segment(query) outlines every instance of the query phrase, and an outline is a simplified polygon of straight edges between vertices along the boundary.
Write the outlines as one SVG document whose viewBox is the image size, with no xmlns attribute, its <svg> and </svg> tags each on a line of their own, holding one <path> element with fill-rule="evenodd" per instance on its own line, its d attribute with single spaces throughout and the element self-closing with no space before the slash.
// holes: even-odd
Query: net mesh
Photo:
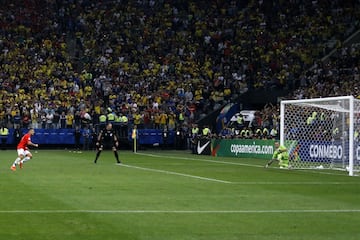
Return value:
<svg viewBox="0 0 360 240">
<path fill-rule="evenodd" d="M 311 168 L 326 169 L 337 169 L 346 170 L 349 165 L 349 154 L 353 155 L 354 171 L 359 171 L 360 155 L 359 137 L 360 125 L 360 100 L 353 100 L 354 106 L 352 114 L 349 99 L 332 99 L 327 101 L 321 100 L 318 101 L 314 99 L 314 101 L 294 101 L 284 104 L 284 112 L 282 115 L 284 119 L 283 135 L 284 143 L 288 148 L 290 155 L 290 164 L 292 168 L 299 169 L 307 169 Z M 349 149 L 350 137 L 349 130 L 350 118 L 350 114 L 354 115 L 354 120 L 353 149 Z"/>
</svg>

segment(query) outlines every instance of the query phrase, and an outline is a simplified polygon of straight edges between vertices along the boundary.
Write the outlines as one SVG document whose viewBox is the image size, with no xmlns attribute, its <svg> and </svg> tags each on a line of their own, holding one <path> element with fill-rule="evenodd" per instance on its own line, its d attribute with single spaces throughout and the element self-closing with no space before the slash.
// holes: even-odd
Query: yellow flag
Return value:
<svg viewBox="0 0 360 240">
<path fill-rule="evenodd" d="M 132 139 L 135 139 L 137 136 L 137 131 L 138 130 L 134 129 L 132 131 Z"/>
</svg>

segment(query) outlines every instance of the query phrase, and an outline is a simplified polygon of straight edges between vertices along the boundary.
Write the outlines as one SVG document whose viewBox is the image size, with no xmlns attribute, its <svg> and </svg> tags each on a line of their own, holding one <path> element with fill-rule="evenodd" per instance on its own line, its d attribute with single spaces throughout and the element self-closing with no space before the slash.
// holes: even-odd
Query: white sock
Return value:
<svg viewBox="0 0 360 240">
<path fill-rule="evenodd" d="M 23 163 L 30 160 L 30 157 L 25 157 L 21 162 Z"/>
<path fill-rule="evenodd" d="M 16 166 L 18 163 L 19 165 L 19 163 L 21 160 L 22 159 L 18 157 L 18 159 L 17 157 L 13 164 L 13 166 Z"/>
</svg>

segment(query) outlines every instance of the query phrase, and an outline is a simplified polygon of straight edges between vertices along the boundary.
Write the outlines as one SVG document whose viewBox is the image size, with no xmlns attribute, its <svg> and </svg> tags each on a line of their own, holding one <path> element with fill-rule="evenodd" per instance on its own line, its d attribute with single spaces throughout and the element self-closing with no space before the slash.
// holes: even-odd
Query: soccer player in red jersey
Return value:
<svg viewBox="0 0 360 240">
<path fill-rule="evenodd" d="M 35 130 L 32 128 L 30 128 L 28 132 L 23 136 L 17 146 L 17 150 L 18 156 L 11 167 L 12 172 L 13 171 L 16 171 L 16 165 L 20 164 L 19 165 L 21 169 L 23 167 L 23 163 L 31 159 L 32 157 L 32 155 L 28 148 L 28 146 L 31 146 L 38 147 L 38 144 L 33 143 L 31 140 L 31 135 L 32 137 L 35 133 Z"/>
</svg>

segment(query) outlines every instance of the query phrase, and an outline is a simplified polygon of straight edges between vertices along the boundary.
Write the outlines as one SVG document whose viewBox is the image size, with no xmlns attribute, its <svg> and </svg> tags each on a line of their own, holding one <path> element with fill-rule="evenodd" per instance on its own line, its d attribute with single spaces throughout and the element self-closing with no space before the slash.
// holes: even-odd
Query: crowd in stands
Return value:
<svg viewBox="0 0 360 240">
<path fill-rule="evenodd" d="M 360 65 L 360 43 L 355 43 L 337 49 L 333 56 L 324 61 L 316 63 L 311 70 L 305 71 L 300 78 L 300 87 L 291 93 L 286 99 L 305 99 L 326 97 L 345 96 L 352 95 L 360 100 L 360 75 L 359 71 Z M 268 104 L 262 109 L 258 111 L 255 115 L 254 121 L 249 124 L 244 125 L 242 121 L 236 122 L 221 132 L 222 137 L 229 137 L 247 139 L 259 138 L 264 139 L 269 139 L 278 138 L 279 131 L 280 117 L 279 106 Z M 306 122 L 307 117 L 311 117 L 312 111 L 309 111 L 308 116 L 304 116 L 304 122 Z"/>
<path fill-rule="evenodd" d="M 73 128 L 90 124 L 97 125 L 101 123 L 101 116 L 114 115 L 114 121 L 136 125 L 140 128 L 161 128 L 174 129 L 185 124 L 189 127 L 197 120 L 249 90 L 260 88 L 285 88 L 293 90 L 291 98 L 308 98 L 318 96 L 359 94 L 357 87 L 359 75 L 359 44 L 343 48 L 340 43 L 359 27 L 360 11 L 359 1 L 330 1 L 326 0 L 312 1 L 285 0 L 269 1 L 225 1 L 139 0 L 135 1 L 117 0 L 90 1 L 25 0 L 22 5 L 6 0 L 0 10 L 0 121 L 9 127 L 62 128 Z M 277 125 L 278 107 L 272 106 L 261 109 L 259 124 L 267 123 L 270 128 Z M 317 61 L 335 47 L 338 52 L 327 62 Z"/>
<path fill-rule="evenodd" d="M 344 46 L 337 49 L 333 56 L 329 57 L 329 59 L 325 61 L 320 61 L 315 63 L 312 69 L 305 71 L 300 78 L 300 87 L 291 93 L 292 95 L 288 98 L 295 99 L 305 99 L 322 97 L 345 96 L 352 95 L 355 97 L 360 98 L 360 56 L 360 43 L 354 43 L 348 46 Z"/>
</svg>

